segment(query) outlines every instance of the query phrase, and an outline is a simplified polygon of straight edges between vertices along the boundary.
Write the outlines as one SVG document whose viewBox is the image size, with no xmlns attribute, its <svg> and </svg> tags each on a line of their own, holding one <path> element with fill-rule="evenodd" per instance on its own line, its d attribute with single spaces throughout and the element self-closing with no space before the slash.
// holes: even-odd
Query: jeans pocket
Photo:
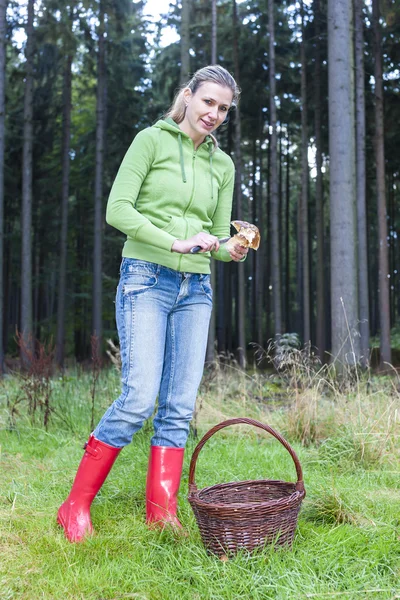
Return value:
<svg viewBox="0 0 400 600">
<path fill-rule="evenodd" d="M 126 296 L 141 293 L 147 290 L 153 288 L 157 284 L 157 280 L 156 276 L 141 274 L 137 273 L 124 278 L 122 289 L 123 295 Z"/>
<path fill-rule="evenodd" d="M 120 282 L 123 296 L 128 296 L 141 293 L 154 287 L 158 281 L 159 266 L 157 264 L 135 259 L 125 259 L 124 267 Z"/>
<path fill-rule="evenodd" d="M 213 295 L 213 291 L 211 285 L 211 279 L 210 275 L 205 274 L 201 274 L 199 279 L 201 288 L 203 292 L 209 299 L 212 303 Z"/>
</svg>

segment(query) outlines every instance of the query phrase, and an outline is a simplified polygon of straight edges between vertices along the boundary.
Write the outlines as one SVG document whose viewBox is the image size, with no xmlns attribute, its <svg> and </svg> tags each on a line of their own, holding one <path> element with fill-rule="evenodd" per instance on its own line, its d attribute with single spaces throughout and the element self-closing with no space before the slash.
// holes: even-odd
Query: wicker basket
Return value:
<svg viewBox="0 0 400 600">
<path fill-rule="evenodd" d="M 291 546 L 296 528 L 298 515 L 305 491 L 300 463 L 294 451 L 282 436 L 270 427 L 252 419 L 244 418 L 237 418 L 222 422 L 211 429 L 201 440 L 195 448 L 190 464 L 189 481 L 189 500 L 197 521 L 203 542 L 208 552 L 221 556 L 233 554 L 242 549 L 250 551 L 268 544 Z M 198 490 L 195 481 L 195 473 L 197 458 L 202 448 L 209 438 L 221 429 L 238 423 L 251 425 L 263 429 L 275 437 L 289 452 L 295 464 L 297 475 L 297 483 L 268 480 L 242 481 L 215 485 Z"/>
</svg>

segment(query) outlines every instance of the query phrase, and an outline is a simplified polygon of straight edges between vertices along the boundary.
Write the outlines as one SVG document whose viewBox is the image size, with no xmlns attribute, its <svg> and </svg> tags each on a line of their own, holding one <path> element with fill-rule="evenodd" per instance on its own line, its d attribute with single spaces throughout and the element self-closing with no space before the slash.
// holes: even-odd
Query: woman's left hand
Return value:
<svg viewBox="0 0 400 600">
<path fill-rule="evenodd" d="M 231 249 L 229 249 L 229 253 L 233 261 L 238 262 L 242 260 L 244 256 L 246 256 L 248 252 L 248 248 L 244 247 L 239 244 L 235 244 L 235 246 Z"/>
</svg>

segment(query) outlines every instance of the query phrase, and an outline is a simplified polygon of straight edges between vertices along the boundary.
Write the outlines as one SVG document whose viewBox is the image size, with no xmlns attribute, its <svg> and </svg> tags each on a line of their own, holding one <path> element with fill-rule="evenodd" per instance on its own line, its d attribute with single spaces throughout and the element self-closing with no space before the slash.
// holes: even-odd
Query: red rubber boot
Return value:
<svg viewBox="0 0 400 600">
<path fill-rule="evenodd" d="M 84 537 L 94 532 L 90 516 L 90 505 L 103 484 L 119 453 L 122 448 L 116 448 L 102 442 L 91 435 L 85 447 L 85 451 L 77 472 L 69 495 L 58 511 L 57 521 L 65 529 L 65 535 L 70 542 L 77 542 L 82 541 Z"/>
<path fill-rule="evenodd" d="M 146 520 L 147 524 L 155 524 L 162 527 L 169 524 L 179 528 L 183 527 L 176 516 L 177 506 L 177 497 L 180 484 L 184 454 L 184 448 L 156 446 L 151 446 L 149 460 L 146 489 Z"/>
</svg>

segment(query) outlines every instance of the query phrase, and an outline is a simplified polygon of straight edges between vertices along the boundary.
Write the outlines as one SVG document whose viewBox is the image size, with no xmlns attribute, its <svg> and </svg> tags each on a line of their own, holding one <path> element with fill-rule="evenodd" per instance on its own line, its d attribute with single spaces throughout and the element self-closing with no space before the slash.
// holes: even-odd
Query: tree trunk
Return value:
<svg viewBox="0 0 400 600">
<path fill-rule="evenodd" d="M 62 144 L 62 187 L 61 210 L 60 262 L 59 273 L 57 322 L 56 356 L 56 360 L 59 367 L 63 368 L 64 361 L 65 339 L 65 314 L 66 292 L 67 254 L 68 224 L 69 174 L 70 176 L 70 145 L 71 123 L 71 106 L 72 102 L 71 91 L 71 75 L 72 55 L 67 55 L 64 75 L 63 98 L 63 121 Z"/>
<path fill-rule="evenodd" d="M 234 285 L 234 279 L 232 270 L 230 264 L 225 270 L 225 283 L 224 287 L 225 303 L 225 333 L 226 351 L 230 353 L 234 351 L 233 339 L 234 329 L 234 316 L 232 299 L 233 295 Z"/>
<path fill-rule="evenodd" d="M 234 338 L 234 309 L 233 304 L 234 276 L 236 273 L 236 265 L 232 265 L 232 263 L 228 263 L 223 268 L 224 277 L 222 281 L 224 296 L 224 321 L 225 327 L 224 332 L 225 350 L 231 354 L 234 350 L 233 340 Z M 234 140 L 234 127 L 233 118 L 228 122 L 227 151 L 230 156 L 233 156 Z"/>
<path fill-rule="evenodd" d="M 355 56 L 356 132 L 356 194 L 358 237 L 358 275 L 359 297 L 360 345 L 360 363 L 366 368 L 369 358 L 369 338 L 370 334 L 369 319 L 368 263 L 367 222 L 366 193 L 366 168 L 365 145 L 365 88 L 364 56 L 363 16 L 362 12 L 364 4 L 363 0 L 354 0 Z"/>
<path fill-rule="evenodd" d="M 210 362 L 214 360 L 215 352 L 216 322 L 216 309 L 218 304 L 214 299 L 214 308 L 211 315 L 207 346 L 206 361 Z M 211 64 L 216 64 L 217 40 L 217 21 L 216 0 L 212 0 L 211 12 L 212 18 L 211 52 Z M 217 286 L 217 268 L 214 260 L 211 258 L 211 287 L 215 290 Z"/>
<path fill-rule="evenodd" d="M 395 275 L 395 290 L 396 296 L 395 317 L 395 321 L 400 315 L 400 280 L 398 266 Z M 394 243 L 394 259 L 395 265 L 400 265 L 400 243 Z M 395 225 L 396 242 L 400 237 L 400 225 Z M 398 193 L 394 194 L 394 201 L 398 203 Z M 396 180 L 396 192 L 399 188 L 399 182 L 400 181 Z"/>
<path fill-rule="evenodd" d="M 93 334 L 97 339 L 97 345 L 98 355 L 100 355 L 102 336 L 102 244 L 103 224 L 102 201 L 104 150 L 105 128 L 105 118 L 106 96 L 105 92 L 106 80 L 105 57 L 105 27 L 104 2 L 101 0 L 100 4 L 98 46 L 97 87 L 96 128 L 96 159 L 95 182 L 94 217 L 94 242 L 93 265 Z"/>
<path fill-rule="evenodd" d="M 212 17 L 211 38 L 211 64 L 217 64 L 217 0 L 211 0 L 211 13 Z"/>
<path fill-rule="evenodd" d="M 394 282 L 395 270 L 396 270 L 395 255 L 395 205 L 394 182 L 394 176 L 393 171 L 388 176 L 388 201 L 389 223 L 389 261 L 390 283 L 390 326 L 393 327 L 395 323 L 395 306 L 396 294 Z"/>
<path fill-rule="evenodd" d="M 4 273 L 4 164 L 5 142 L 5 78 L 6 56 L 6 20 L 7 0 L 0 0 L 0 375 L 4 373 L 4 312 L 4 297 L 5 284 Z"/>
<path fill-rule="evenodd" d="M 266 319 L 265 328 L 265 335 L 264 346 L 267 347 L 273 334 L 270 320 L 271 306 L 271 296 L 270 292 L 271 282 L 271 262 L 270 257 L 272 253 L 271 250 L 271 212 L 270 208 L 271 194 L 270 178 L 271 162 L 271 137 L 268 133 L 268 144 L 266 173 L 267 187 L 266 193 L 265 212 L 266 235 L 263 246 L 264 252 L 263 256 L 265 269 L 264 286 L 264 306 Z"/>
<path fill-rule="evenodd" d="M 308 179 L 309 181 L 308 158 L 307 99 L 306 62 L 305 40 L 304 7 L 303 1 L 301 1 L 302 40 L 301 45 L 301 112 L 302 148 L 301 152 L 302 162 L 301 187 L 300 219 L 301 223 L 301 244 L 302 269 L 303 313 L 303 341 L 305 345 L 310 343 L 311 337 L 310 314 L 310 279 L 309 256 L 309 236 L 308 213 Z"/>
<path fill-rule="evenodd" d="M 181 41 L 180 45 L 181 53 L 181 60 L 180 83 L 183 84 L 187 82 L 190 77 L 190 9 L 191 0 L 181 0 L 182 7 L 181 14 Z"/>
<path fill-rule="evenodd" d="M 295 223 L 297 240 L 296 238 L 296 303 L 297 305 L 294 316 L 295 330 L 301 336 L 303 333 L 303 327 L 302 316 L 304 312 L 303 307 L 304 300 L 303 287 L 304 282 L 302 273 L 303 273 L 302 242 L 301 211 L 301 190 L 299 195 L 297 194 L 296 219 Z"/>
<path fill-rule="evenodd" d="M 238 352 L 239 364 L 242 368 L 246 368 L 246 350 L 245 327 L 245 282 L 244 263 L 238 263 L 238 309 L 237 313 L 238 319 Z M 235 111 L 235 155 L 236 177 L 236 206 L 237 214 L 236 219 L 242 219 L 242 190 L 241 188 L 242 174 L 241 137 L 241 122 L 239 108 Z M 237 13 L 236 0 L 233 0 L 233 45 L 235 78 L 238 85 L 240 80 L 238 51 L 238 38 Z"/>
<path fill-rule="evenodd" d="M 352 0 L 328 0 L 328 38 L 329 124 L 330 181 L 331 276 L 331 298 L 332 350 L 333 358 L 339 371 L 346 365 L 354 365 L 359 362 L 358 301 L 356 254 L 355 174 L 354 124 L 353 48 L 352 37 Z"/>
<path fill-rule="evenodd" d="M 373 0 L 373 24 L 375 47 L 375 121 L 376 181 L 377 197 L 379 244 L 379 305 L 380 327 L 380 362 L 382 367 L 386 363 L 391 363 L 390 318 L 389 287 L 389 275 L 387 229 L 385 178 L 384 129 L 383 102 L 383 91 L 381 34 L 379 4 L 378 0 Z"/>
<path fill-rule="evenodd" d="M 216 328 L 218 352 L 222 352 L 226 350 L 225 321 L 225 287 L 224 282 L 225 276 L 224 263 L 218 260 L 217 265 L 217 317 Z"/>
<path fill-rule="evenodd" d="M 292 331 L 292 317 L 290 311 L 290 146 L 289 129 L 287 132 L 286 172 L 286 181 L 285 204 L 285 225 L 286 229 L 285 238 L 285 303 L 286 325 L 286 331 Z"/>
<path fill-rule="evenodd" d="M 280 282 L 281 293 L 280 291 L 281 300 L 280 302 L 281 310 L 282 332 L 287 331 L 286 326 L 286 319 L 284 299 L 285 295 L 285 291 L 284 287 L 285 279 L 283 269 L 285 262 L 285 258 L 284 254 L 285 248 L 285 233 L 286 229 L 285 224 L 285 217 L 286 219 L 284 196 L 285 193 L 283 181 L 284 169 L 283 136 L 283 129 L 281 123 L 279 138 L 279 184 L 278 188 L 279 232 Z"/>
<path fill-rule="evenodd" d="M 249 253 L 247 260 L 248 262 L 248 273 L 250 273 L 247 280 L 248 281 L 247 310 L 249 314 L 249 323 L 250 339 L 252 343 L 256 340 L 257 322 L 256 324 L 257 316 L 255 308 L 256 304 L 256 288 L 255 283 L 256 279 L 255 268 L 255 259 L 257 252 Z M 257 155 L 258 131 L 254 131 L 254 136 L 252 142 L 252 156 L 251 179 L 251 196 L 249 193 L 249 204 L 248 221 L 255 223 L 257 222 L 257 172 L 258 168 Z"/>
<path fill-rule="evenodd" d="M 315 133 L 316 155 L 316 228 L 317 249 L 316 272 L 316 344 L 319 358 L 323 361 L 326 347 L 325 324 L 325 304 L 324 297 L 325 279 L 324 274 L 325 270 L 324 257 L 324 209 L 322 180 L 321 117 L 321 58 L 320 25 L 321 14 L 320 7 L 320 0 L 314 0 L 314 11 L 316 46 L 315 55 Z"/>
<path fill-rule="evenodd" d="M 27 37 L 25 52 L 26 60 L 26 70 L 24 104 L 23 153 L 22 178 L 22 214 L 21 218 L 22 228 L 22 254 L 21 277 L 21 304 L 20 327 L 24 343 L 27 348 L 32 348 L 32 227 L 32 160 L 33 138 L 33 64 L 34 42 L 33 38 L 34 28 L 33 22 L 34 18 L 34 0 L 28 0 L 28 13 L 26 33 Z M 26 355 L 21 351 L 21 366 L 24 368 L 28 367 Z"/>
<path fill-rule="evenodd" d="M 392 170 L 391 181 L 391 192 L 390 190 L 391 198 L 391 233 L 390 237 L 391 243 L 391 284 L 390 288 L 391 294 L 391 300 L 393 305 L 393 309 L 391 313 L 391 327 L 395 325 L 396 321 L 396 307 L 397 299 L 396 276 L 396 265 L 398 264 L 396 258 L 396 251 L 398 246 L 396 237 L 398 234 L 396 227 L 396 216 L 398 212 L 396 202 L 396 186 L 394 174 Z"/>
<path fill-rule="evenodd" d="M 270 199 L 271 215 L 271 232 L 272 294 L 274 318 L 274 333 L 276 337 L 282 334 L 281 284 L 280 245 L 279 210 L 278 181 L 277 148 L 277 121 L 275 97 L 276 93 L 275 68 L 274 4 L 272 0 L 268 0 L 269 38 L 269 76 L 270 98 L 270 122 L 271 140 L 270 191 L 271 195 Z"/>
<path fill-rule="evenodd" d="M 33 280 L 35 283 L 32 294 L 33 302 L 33 323 L 32 327 L 33 335 L 37 340 L 40 340 L 40 335 L 39 324 L 41 308 L 40 303 L 41 301 L 43 307 L 43 301 L 40 277 L 42 264 L 41 255 L 41 246 L 40 241 L 42 238 L 42 233 L 40 225 L 40 219 L 38 219 L 37 229 L 34 232 L 32 249 L 33 247 Z M 40 206 L 41 202 L 39 198 L 37 205 L 38 212 L 40 215 Z"/>
<path fill-rule="evenodd" d="M 264 193 L 263 186 L 264 182 L 263 165 L 262 133 L 263 125 L 263 115 L 260 108 L 259 127 L 259 175 L 259 187 L 256 199 L 256 223 L 260 230 L 262 236 L 263 242 L 260 248 L 255 254 L 254 278 L 255 294 L 256 327 L 255 342 L 261 346 L 263 343 L 263 332 L 264 298 L 263 279 L 265 260 L 264 262 L 265 242 L 265 230 L 263 226 L 265 222 L 264 197 Z"/>
</svg>

